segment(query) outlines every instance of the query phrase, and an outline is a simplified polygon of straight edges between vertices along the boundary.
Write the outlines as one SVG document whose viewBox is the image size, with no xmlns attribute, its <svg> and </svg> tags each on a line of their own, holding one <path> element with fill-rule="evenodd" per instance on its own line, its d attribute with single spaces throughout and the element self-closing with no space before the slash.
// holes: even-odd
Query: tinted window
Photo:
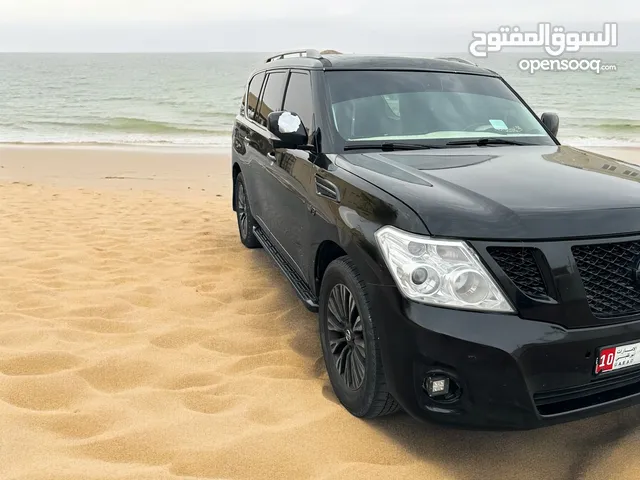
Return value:
<svg viewBox="0 0 640 480">
<path fill-rule="evenodd" d="M 349 72 L 327 72 L 327 77 L 331 98 L 333 119 L 336 130 L 345 141 L 370 140 L 423 140 L 427 141 L 463 138 L 474 138 L 498 136 L 522 137 L 525 143 L 549 145 L 553 143 L 537 120 L 499 78 L 485 76 L 429 72 L 353 71 Z"/>
<path fill-rule="evenodd" d="M 247 102 L 246 114 L 248 118 L 253 119 L 255 111 L 256 111 L 260 92 L 264 77 L 264 72 L 262 72 L 253 77 L 250 83 L 249 90 L 249 98 Z"/>
<path fill-rule="evenodd" d="M 295 113 L 299 116 L 307 129 L 307 134 L 311 128 L 312 130 L 313 114 L 310 79 L 309 75 L 302 73 L 292 73 L 288 85 L 284 105 L 284 110 Z"/>
<path fill-rule="evenodd" d="M 283 95 L 287 76 L 286 72 L 277 72 L 269 74 L 263 96 L 256 119 L 257 122 L 265 126 L 266 126 L 266 119 L 271 112 L 281 110 Z"/>
</svg>

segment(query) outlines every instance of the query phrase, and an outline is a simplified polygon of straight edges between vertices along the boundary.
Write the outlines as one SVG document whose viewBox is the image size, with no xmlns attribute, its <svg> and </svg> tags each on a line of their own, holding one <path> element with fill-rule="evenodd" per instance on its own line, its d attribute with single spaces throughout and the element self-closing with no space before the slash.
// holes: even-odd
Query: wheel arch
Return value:
<svg viewBox="0 0 640 480">
<path fill-rule="evenodd" d="M 317 296 L 319 296 L 323 278 L 327 268 L 333 261 L 343 256 L 347 256 L 354 264 L 365 283 L 373 283 L 381 285 L 388 284 L 393 284 L 392 278 L 386 271 L 386 267 L 381 264 L 382 260 L 377 258 L 376 247 L 372 244 L 372 240 L 350 237 L 349 241 L 341 242 L 332 239 L 328 239 L 321 242 L 316 250 L 313 271 L 313 276 L 314 282 L 311 286 Z"/>
<path fill-rule="evenodd" d="M 342 247 L 332 240 L 324 240 L 318 247 L 316 253 L 314 264 L 314 278 L 315 286 L 314 284 L 316 295 L 320 290 L 320 286 L 325 272 L 330 263 L 339 258 L 348 254 Z"/>
</svg>

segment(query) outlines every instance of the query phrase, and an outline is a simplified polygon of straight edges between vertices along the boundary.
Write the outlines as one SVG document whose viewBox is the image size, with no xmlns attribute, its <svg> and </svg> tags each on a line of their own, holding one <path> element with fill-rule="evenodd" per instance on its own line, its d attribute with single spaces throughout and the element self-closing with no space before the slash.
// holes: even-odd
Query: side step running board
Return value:
<svg viewBox="0 0 640 480">
<path fill-rule="evenodd" d="M 306 282 L 290 265 L 270 241 L 264 232 L 259 226 L 254 226 L 253 232 L 265 251 L 267 252 L 289 281 L 307 309 L 313 312 L 318 312 L 318 300 L 313 294 L 309 286 Z"/>
</svg>

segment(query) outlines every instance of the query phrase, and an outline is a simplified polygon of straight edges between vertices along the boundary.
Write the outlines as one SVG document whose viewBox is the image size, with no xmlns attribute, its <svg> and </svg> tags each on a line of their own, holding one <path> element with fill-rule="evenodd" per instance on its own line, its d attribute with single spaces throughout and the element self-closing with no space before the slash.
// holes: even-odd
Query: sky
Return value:
<svg viewBox="0 0 640 480">
<path fill-rule="evenodd" d="M 331 48 L 347 52 L 449 52 L 466 51 L 473 31 L 494 30 L 502 25 L 535 28 L 536 22 L 549 22 L 569 28 L 583 30 L 602 30 L 602 22 L 618 22 L 620 51 L 640 51 L 640 4 L 632 0 L 516 0 L 493 2 L 472 0 L 264 0 L 0 0 L 0 51 L 79 51 L 92 52 L 191 51 L 255 51 L 268 52 L 300 47 Z"/>
</svg>

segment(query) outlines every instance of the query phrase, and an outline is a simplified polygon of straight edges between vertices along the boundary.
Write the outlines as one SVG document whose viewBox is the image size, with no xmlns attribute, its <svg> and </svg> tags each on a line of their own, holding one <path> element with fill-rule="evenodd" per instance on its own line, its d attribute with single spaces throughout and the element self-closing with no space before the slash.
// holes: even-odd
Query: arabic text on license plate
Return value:
<svg viewBox="0 0 640 480">
<path fill-rule="evenodd" d="M 640 364 L 640 342 L 637 343 L 611 347 L 601 349 L 599 352 L 596 363 L 595 372 L 596 374 L 604 372 L 607 372 L 634 365 Z"/>
</svg>

